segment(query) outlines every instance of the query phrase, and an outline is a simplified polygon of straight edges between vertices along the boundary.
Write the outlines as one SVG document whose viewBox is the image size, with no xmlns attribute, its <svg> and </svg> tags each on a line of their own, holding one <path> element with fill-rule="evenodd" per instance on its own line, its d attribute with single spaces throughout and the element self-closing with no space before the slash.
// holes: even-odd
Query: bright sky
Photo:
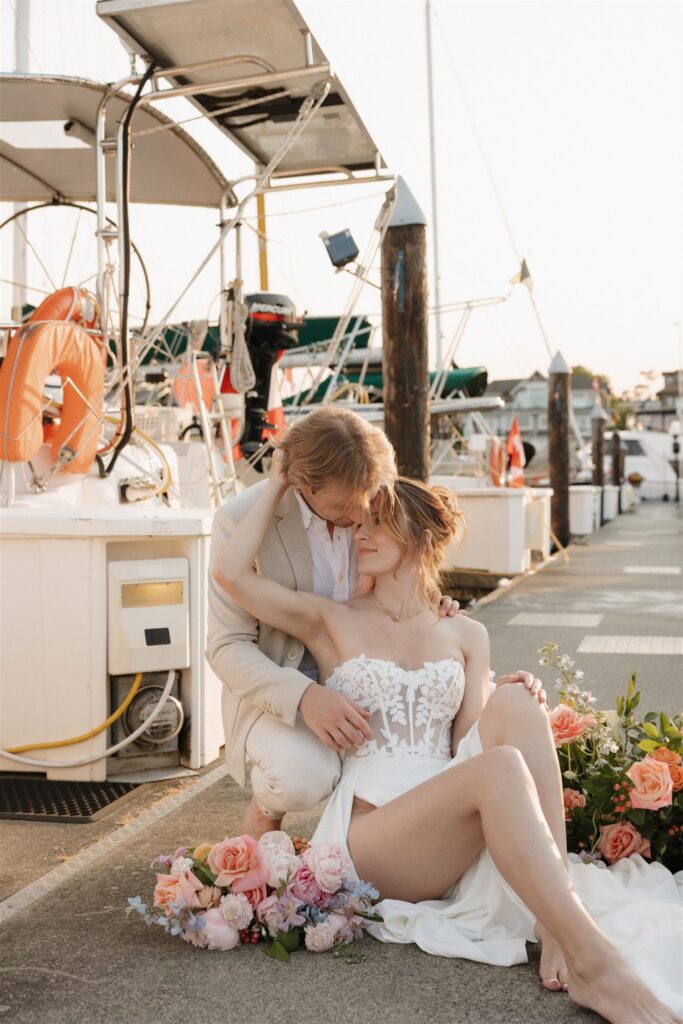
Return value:
<svg viewBox="0 0 683 1024">
<path fill-rule="evenodd" d="M 438 0 L 434 4 L 434 58 L 442 302 L 505 294 L 518 263 L 480 149 L 485 153 L 517 251 L 527 258 L 534 279 L 536 300 L 553 350 L 560 347 L 567 360 L 609 375 L 618 390 L 633 387 L 641 370 L 667 371 L 679 366 L 679 323 L 683 318 L 683 45 L 683 6 L 673 2 L 648 2 Z M 299 5 L 393 171 L 402 174 L 428 215 L 430 204 L 424 3 L 420 0 L 299 0 Z M 350 277 L 333 273 L 317 234 L 350 226 L 362 253 L 382 199 L 377 186 L 293 192 L 269 201 L 270 287 L 293 296 L 300 312 L 339 313 L 353 283 Z M 31 0 L 30 70 L 113 80 L 127 73 L 127 58 L 116 36 L 98 20 L 91 0 Z M 152 273 L 154 314 L 161 316 L 215 237 L 214 212 L 136 207 L 131 225 Z M 474 314 L 456 357 L 461 365 L 487 365 L 491 379 L 547 370 L 549 360 L 525 290 L 517 287 L 509 301 Z M 206 124 L 196 134 L 229 176 L 250 172 L 248 161 Z M 219 285 L 214 267 L 178 307 L 178 318 L 205 317 Z M 13 70 L 14 0 L 2 0 L 2 70 Z M 11 277 L 11 242 L 0 232 L 0 277 Z M 259 289 L 253 245 L 248 247 L 247 289 Z M 379 292 L 367 288 L 358 307 L 373 313 L 379 309 Z M 54 233 L 39 229 L 35 244 L 55 245 Z M 1 316 L 9 315 L 10 292 L 0 290 Z M 451 313 L 443 322 L 447 342 L 457 323 Z"/>
</svg>

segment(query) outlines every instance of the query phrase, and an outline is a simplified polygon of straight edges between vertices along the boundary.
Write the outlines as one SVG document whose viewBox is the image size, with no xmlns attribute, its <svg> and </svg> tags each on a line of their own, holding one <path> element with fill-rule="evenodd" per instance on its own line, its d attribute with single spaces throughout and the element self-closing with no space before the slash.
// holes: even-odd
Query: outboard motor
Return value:
<svg viewBox="0 0 683 1024">
<path fill-rule="evenodd" d="M 297 347 L 300 322 L 296 317 L 295 307 L 287 296 L 270 293 L 255 293 L 246 296 L 248 311 L 246 331 L 246 340 L 256 379 L 255 389 L 247 394 L 245 405 L 245 426 L 240 445 L 245 457 L 250 458 L 262 446 L 264 429 L 271 429 L 275 426 L 268 422 L 267 410 L 272 370 L 283 351 Z"/>
</svg>

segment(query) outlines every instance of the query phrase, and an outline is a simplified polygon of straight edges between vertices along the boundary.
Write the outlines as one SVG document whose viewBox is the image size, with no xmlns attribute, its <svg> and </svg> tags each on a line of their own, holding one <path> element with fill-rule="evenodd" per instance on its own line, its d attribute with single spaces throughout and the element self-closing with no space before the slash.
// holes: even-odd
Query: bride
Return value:
<svg viewBox="0 0 683 1024">
<path fill-rule="evenodd" d="M 434 604 L 437 572 L 445 548 L 458 532 L 462 518 L 449 491 L 400 478 L 392 488 L 382 488 L 355 534 L 360 572 L 375 578 L 375 589 L 342 605 L 311 593 L 289 590 L 255 572 L 254 563 L 267 526 L 288 485 L 282 454 L 276 451 L 270 478 L 254 506 L 219 552 L 214 569 L 214 580 L 250 613 L 302 641 L 314 656 L 326 685 L 340 692 L 359 712 L 358 725 L 368 721 L 373 737 L 370 741 L 359 731 L 330 737 L 345 754 L 343 772 L 312 841 L 335 843 L 347 851 L 359 878 L 369 880 L 381 893 L 383 924 L 373 926 L 372 933 L 383 941 L 416 942 L 428 952 L 502 965 L 526 961 L 524 942 L 536 938 L 542 943 L 541 976 L 547 989 L 568 990 L 571 998 L 617 1024 L 681 1024 L 681 1019 L 649 990 L 651 986 L 669 1003 L 676 1001 L 676 956 L 662 967 L 662 946 L 629 964 L 594 922 L 574 888 L 582 867 L 589 873 L 598 910 L 618 913 L 631 898 L 604 868 L 595 893 L 594 865 L 568 864 L 560 773 L 546 711 L 519 685 L 506 685 L 490 694 L 488 637 L 484 626 L 463 616 L 441 619 Z M 661 910 L 661 904 L 651 902 L 638 917 Z M 615 941 L 623 940 L 624 921 L 617 922 Z"/>
</svg>

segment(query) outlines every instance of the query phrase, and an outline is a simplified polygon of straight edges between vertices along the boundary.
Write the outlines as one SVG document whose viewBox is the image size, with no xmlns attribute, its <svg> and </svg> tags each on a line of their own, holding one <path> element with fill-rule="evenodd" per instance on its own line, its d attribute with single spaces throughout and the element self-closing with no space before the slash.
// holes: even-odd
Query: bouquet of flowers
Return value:
<svg viewBox="0 0 683 1024">
<path fill-rule="evenodd" d="M 158 856 L 149 867 L 157 872 L 152 911 L 139 896 L 128 899 L 127 913 L 138 912 L 148 925 L 159 924 L 165 931 L 199 947 L 224 950 L 265 940 L 267 955 L 286 962 L 290 953 L 298 948 L 303 938 L 306 948 L 319 953 L 360 939 L 371 922 L 382 920 L 372 909 L 380 894 L 366 882 L 350 880 L 352 866 L 344 851 L 333 845 L 312 846 L 305 840 L 277 830 L 264 834 L 259 841 L 245 835 L 176 850 L 172 856 Z"/>
<path fill-rule="evenodd" d="M 603 712 L 595 710 L 596 699 L 579 685 L 584 675 L 567 655 L 558 653 L 558 645 L 549 643 L 539 650 L 541 665 L 551 666 L 561 673 L 555 684 L 561 701 L 549 716 L 563 779 L 563 791 L 568 849 L 586 860 L 612 863 L 635 854 L 660 862 L 674 872 L 683 868 L 683 754 L 682 716 L 678 714 L 672 720 L 665 713 L 650 711 L 637 722 L 633 715 L 640 702 L 635 673 L 631 675 L 626 694 L 617 696 L 616 709 Z"/>
</svg>

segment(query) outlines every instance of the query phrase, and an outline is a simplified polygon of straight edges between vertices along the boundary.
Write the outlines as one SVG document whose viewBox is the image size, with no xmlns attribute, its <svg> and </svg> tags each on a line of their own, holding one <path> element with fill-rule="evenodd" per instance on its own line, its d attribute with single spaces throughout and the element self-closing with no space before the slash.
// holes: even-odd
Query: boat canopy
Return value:
<svg viewBox="0 0 683 1024">
<path fill-rule="evenodd" d="M 135 53 L 154 61 L 174 87 L 206 85 L 206 91 L 195 92 L 189 99 L 260 166 L 266 166 L 288 133 L 311 86 L 328 75 L 327 59 L 292 0 L 98 0 L 97 13 Z M 367 129 L 337 77 L 331 74 L 331 88 L 317 115 L 296 140 L 279 165 L 276 176 L 287 177 L 314 175 L 355 177 L 356 172 L 374 170 L 377 174 L 385 165 Z"/>
<path fill-rule="evenodd" d="M 98 106 L 108 89 L 106 85 L 78 78 L 20 74 L 1 74 L 0 79 L 0 200 L 26 202 L 93 202 L 96 198 L 95 130 Z M 206 152 L 184 131 L 156 109 L 148 107 L 135 112 L 135 158 L 131 163 L 131 200 L 135 202 L 218 208 L 228 183 Z M 116 134 L 116 126 L 132 96 L 121 92 L 112 97 L 107 106 L 106 125 L 108 138 Z M 106 175 L 109 182 L 107 201 L 115 201 L 114 173 Z M 75 123 L 77 135 L 68 136 L 63 127 L 70 122 Z M 163 129 L 149 134 L 140 134 L 148 129 Z"/>
</svg>

